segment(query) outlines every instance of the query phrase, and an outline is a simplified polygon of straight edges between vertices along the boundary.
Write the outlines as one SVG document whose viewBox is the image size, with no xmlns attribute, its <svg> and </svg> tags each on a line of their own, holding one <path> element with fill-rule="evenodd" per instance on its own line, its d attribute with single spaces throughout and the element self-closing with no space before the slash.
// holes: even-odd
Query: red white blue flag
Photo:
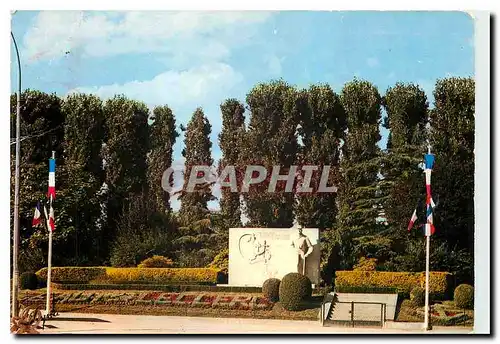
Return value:
<svg viewBox="0 0 500 344">
<path fill-rule="evenodd" d="M 49 220 L 49 227 L 51 231 L 54 231 L 55 229 L 55 221 L 54 210 L 52 206 L 52 202 L 50 202 Z"/>
<path fill-rule="evenodd" d="M 55 178 L 55 158 L 50 158 L 49 161 L 49 177 L 48 192 L 47 196 L 49 199 L 49 205 L 50 207 L 48 217 L 47 212 L 45 207 L 45 213 L 47 218 L 48 226 L 50 231 L 55 231 L 55 218 L 53 206 L 53 201 L 56 197 Z"/>
<path fill-rule="evenodd" d="M 32 225 L 33 227 L 38 226 L 41 222 L 41 221 L 40 202 L 38 202 L 35 208 L 34 216 L 32 221 Z"/>
<path fill-rule="evenodd" d="M 414 224 L 417 219 L 417 210 L 415 209 L 410 220 L 408 227 L 408 231 L 410 231 L 412 228 Z"/>
<path fill-rule="evenodd" d="M 428 236 L 434 234 L 435 230 L 433 223 L 433 209 L 435 205 L 432 199 L 431 192 L 431 175 L 434 163 L 434 155 L 429 153 L 424 156 L 425 165 L 426 187 L 426 191 L 427 195 L 426 200 L 426 216 L 425 235 Z"/>
<path fill-rule="evenodd" d="M 55 178 L 55 159 L 49 159 L 49 175 L 48 190 L 47 197 L 50 199 L 55 199 L 56 197 Z"/>
</svg>

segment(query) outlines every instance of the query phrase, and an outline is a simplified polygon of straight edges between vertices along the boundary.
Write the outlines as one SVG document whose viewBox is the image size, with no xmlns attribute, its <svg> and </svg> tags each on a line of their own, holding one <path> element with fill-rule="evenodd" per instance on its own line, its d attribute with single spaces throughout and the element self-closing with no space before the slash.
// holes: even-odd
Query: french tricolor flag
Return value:
<svg viewBox="0 0 500 344">
<path fill-rule="evenodd" d="M 41 222 L 41 221 L 40 202 L 38 202 L 36 207 L 35 209 L 34 216 L 32 221 L 32 225 L 33 227 L 38 226 Z"/>
<path fill-rule="evenodd" d="M 431 175 L 434 164 L 435 159 L 434 155 L 429 153 L 424 155 L 425 165 L 426 187 L 427 198 L 426 196 L 426 216 L 425 235 L 428 236 L 433 235 L 435 231 L 435 228 L 433 224 L 433 208 L 435 205 L 432 199 L 431 192 Z"/>
<path fill-rule="evenodd" d="M 49 159 L 49 176 L 48 191 L 47 196 L 50 200 L 50 198 L 54 199 L 56 198 L 55 179 L 55 159 Z"/>
<path fill-rule="evenodd" d="M 417 219 L 417 210 L 415 209 L 410 220 L 408 227 L 408 231 L 410 231 L 412 228 L 414 224 Z"/>
<path fill-rule="evenodd" d="M 52 202 L 50 203 L 49 218 L 49 226 L 51 231 L 54 231 L 55 229 L 55 219 L 54 210 L 52 206 Z"/>
</svg>

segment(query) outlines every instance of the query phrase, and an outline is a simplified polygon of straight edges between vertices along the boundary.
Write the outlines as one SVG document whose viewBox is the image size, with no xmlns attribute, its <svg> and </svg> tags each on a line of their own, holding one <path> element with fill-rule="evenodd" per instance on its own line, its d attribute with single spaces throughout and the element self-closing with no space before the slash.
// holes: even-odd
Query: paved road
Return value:
<svg viewBox="0 0 500 344">
<path fill-rule="evenodd" d="M 345 333 L 417 333 L 422 331 L 397 330 L 391 329 L 323 327 L 317 321 L 302 321 L 258 319 L 224 318 L 167 316 L 124 315 L 69 313 L 63 313 L 52 320 L 46 321 L 46 328 L 40 332 L 46 334 L 53 334 L 57 333 L 64 334 L 182 334 L 245 334 L 250 333 L 259 334 L 322 333 L 340 334 Z M 450 328 L 443 327 L 434 329 L 431 333 L 470 333 L 471 329 L 461 328 Z"/>
</svg>

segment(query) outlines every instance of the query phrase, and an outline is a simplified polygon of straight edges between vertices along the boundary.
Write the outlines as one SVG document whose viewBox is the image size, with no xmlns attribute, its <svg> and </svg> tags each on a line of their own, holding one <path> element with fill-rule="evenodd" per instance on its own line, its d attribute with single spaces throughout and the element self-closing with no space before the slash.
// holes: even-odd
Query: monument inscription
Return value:
<svg viewBox="0 0 500 344">
<path fill-rule="evenodd" d="M 237 286 L 261 286 L 267 278 L 281 278 L 288 273 L 297 272 L 308 276 L 313 284 L 319 283 L 320 250 L 319 243 L 319 229 L 294 227 L 290 228 L 229 228 L 229 284 Z"/>
</svg>

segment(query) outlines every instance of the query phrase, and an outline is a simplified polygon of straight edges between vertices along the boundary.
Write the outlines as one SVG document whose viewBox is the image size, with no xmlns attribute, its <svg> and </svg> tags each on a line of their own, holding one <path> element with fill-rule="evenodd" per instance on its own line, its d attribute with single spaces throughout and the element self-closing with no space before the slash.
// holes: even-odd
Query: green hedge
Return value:
<svg viewBox="0 0 500 344">
<path fill-rule="evenodd" d="M 425 273 L 405 272 L 366 271 L 337 271 L 335 275 L 335 285 L 336 289 L 342 287 L 380 287 L 384 288 L 388 287 L 397 289 L 398 293 L 408 295 L 415 286 L 425 287 Z M 438 299 L 448 298 L 451 296 L 452 274 L 445 272 L 430 272 L 430 292 L 433 298 Z"/>
<path fill-rule="evenodd" d="M 93 283 L 102 284 L 140 284 L 147 283 L 156 284 L 179 283 L 191 283 L 216 284 L 219 273 L 218 269 L 206 268 L 124 268 L 102 267 L 54 267 L 52 270 L 51 280 L 55 283 L 62 283 L 66 284 L 70 283 L 77 284 Z M 43 268 L 36 273 L 39 278 L 43 280 L 47 278 L 47 268 Z"/>
<path fill-rule="evenodd" d="M 394 294 L 398 293 L 398 289 L 394 287 L 386 287 L 364 286 L 336 286 L 335 288 L 335 292 L 342 293 L 359 293 L 382 294 Z"/>
<path fill-rule="evenodd" d="M 54 282 L 84 283 L 88 283 L 90 281 L 94 279 L 101 278 L 106 275 L 106 267 L 53 267 L 51 273 L 51 281 Z M 43 268 L 36 273 L 39 278 L 43 280 L 47 280 L 47 268 Z"/>
</svg>

